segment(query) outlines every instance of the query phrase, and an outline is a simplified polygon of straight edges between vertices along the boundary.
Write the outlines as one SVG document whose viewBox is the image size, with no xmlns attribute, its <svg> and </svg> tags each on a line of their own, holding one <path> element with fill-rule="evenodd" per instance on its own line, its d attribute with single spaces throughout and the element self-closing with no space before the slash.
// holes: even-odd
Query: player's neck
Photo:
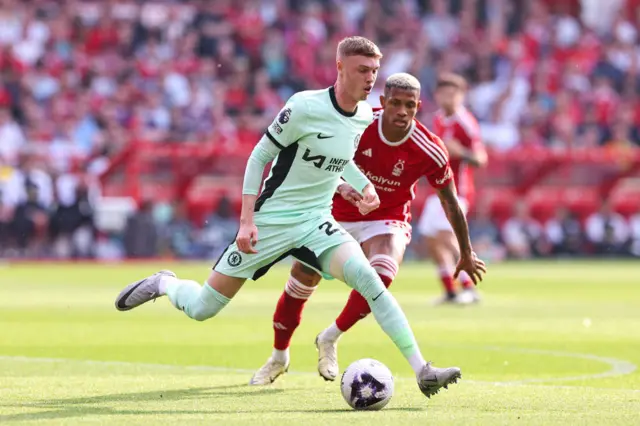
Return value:
<svg viewBox="0 0 640 426">
<path fill-rule="evenodd" d="M 334 86 L 335 93 L 335 97 L 339 107 L 343 110 L 350 113 L 354 112 L 356 109 L 359 101 L 352 98 L 347 92 L 343 86 L 337 80 Z"/>
<path fill-rule="evenodd" d="M 453 108 L 444 108 L 442 109 L 445 116 L 446 117 L 450 117 L 456 114 L 459 109 L 459 107 L 455 107 Z"/>
<path fill-rule="evenodd" d="M 392 127 L 385 122 L 387 121 L 382 120 L 382 124 L 381 128 L 382 134 L 387 141 L 393 143 L 399 142 L 403 140 L 411 130 L 411 126 L 405 129 L 399 129 Z"/>
</svg>

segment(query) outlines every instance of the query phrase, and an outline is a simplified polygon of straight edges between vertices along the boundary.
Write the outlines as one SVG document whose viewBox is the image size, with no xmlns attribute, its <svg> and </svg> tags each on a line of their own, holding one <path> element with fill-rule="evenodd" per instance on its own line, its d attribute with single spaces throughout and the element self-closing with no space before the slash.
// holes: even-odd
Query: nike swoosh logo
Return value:
<svg viewBox="0 0 640 426">
<path fill-rule="evenodd" d="M 118 306 L 119 308 L 124 310 L 129 308 L 125 303 L 128 298 L 135 290 L 138 287 L 146 280 L 146 278 L 141 280 L 134 285 L 132 287 L 123 297 L 118 300 Z"/>
<path fill-rule="evenodd" d="M 318 139 L 326 139 L 331 138 L 334 136 L 332 135 L 325 135 L 321 133 L 320 132 L 317 136 Z"/>
<path fill-rule="evenodd" d="M 386 291 L 384 289 L 383 291 L 373 298 L 372 300 L 375 301 Z"/>
</svg>

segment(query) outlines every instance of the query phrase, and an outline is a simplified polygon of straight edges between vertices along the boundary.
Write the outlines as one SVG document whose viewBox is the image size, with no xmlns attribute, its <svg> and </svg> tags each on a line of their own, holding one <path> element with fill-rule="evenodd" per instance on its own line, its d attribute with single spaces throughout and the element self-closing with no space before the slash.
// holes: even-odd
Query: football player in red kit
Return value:
<svg viewBox="0 0 640 426">
<path fill-rule="evenodd" d="M 467 82 L 461 77 L 453 74 L 445 74 L 438 79 L 436 91 L 436 101 L 440 108 L 435 117 L 433 131 L 441 138 L 448 150 L 455 183 L 460 203 L 465 214 L 474 200 L 473 168 L 486 166 L 487 154 L 481 140 L 478 123 L 471 113 L 463 106 Z M 418 226 L 418 232 L 424 237 L 429 254 L 437 265 L 438 273 L 445 291 L 444 295 L 435 302 L 468 304 L 480 301 L 472 279 L 463 270 L 458 277 L 463 290 L 457 294 L 455 286 L 454 267 L 459 255 L 459 249 L 454 230 L 448 220 L 437 195 L 433 195 L 427 198 Z"/>
<path fill-rule="evenodd" d="M 424 175 L 437 191 L 458 239 L 462 251 L 456 273 L 465 269 L 474 281 L 481 280 L 486 269 L 484 263 L 475 256 L 470 243 L 465 215 L 458 201 L 447 151 L 441 140 L 414 118 L 420 106 L 420 84 L 416 78 L 408 74 L 401 73 L 390 76 L 386 81 L 384 94 L 380 100 L 383 108 L 374 112 L 374 120 L 363 133 L 356 151 L 354 161 L 375 186 L 380 198 L 380 207 L 363 217 L 356 207 L 362 196 L 345 183 L 338 188 L 334 201 L 332 214 L 344 229 L 360 243 L 371 264 L 387 287 L 392 283 L 411 237 L 410 210 L 418 180 Z M 257 371 L 249 383 L 253 385 L 267 385 L 287 371 L 290 362 L 289 351 L 290 340 L 301 319 L 302 310 L 321 278 L 314 270 L 296 262 L 274 313 L 273 324 L 275 337 L 273 353 L 264 366 Z M 327 380 L 335 380 L 338 373 L 337 346 L 338 337 L 370 312 L 368 302 L 354 290 L 336 321 L 317 336 L 316 345 L 319 352 L 318 373 Z"/>
</svg>

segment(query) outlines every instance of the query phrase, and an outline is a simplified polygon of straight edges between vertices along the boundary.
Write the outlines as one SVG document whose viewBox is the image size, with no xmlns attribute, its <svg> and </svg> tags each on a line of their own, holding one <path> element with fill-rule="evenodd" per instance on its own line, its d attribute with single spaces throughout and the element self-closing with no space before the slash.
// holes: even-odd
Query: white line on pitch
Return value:
<svg viewBox="0 0 640 426">
<path fill-rule="evenodd" d="M 604 372 L 567 377 L 543 378 L 534 378 L 511 381 L 489 381 L 463 380 L 466 383 L 501 386 L 518 386 L 556 382 L 580 381 L 614 377 L 630 374 L 636 370 L 637 366 L 628 361 L 588 354 L 584 354 L 560 351 L 490 346 L 475 347 L 465 345 L 464 347 L 469 349 L 519 353 L 590 360 L 610 365 L 610 369 Z M 17 356 L 0 356 L 0 361 L 7 361 L 31 363 L 72 363 L 97 366 L 132 367 L 170 370 L 174 369 L 200 371 L 253 374 L 256 370 L 229 367 L 209 366 L 190 366 L 119 361 L 106 361 L 58 358 L 52 358 Z M 292 371 L 288 374 L 314 376 L 318 373 Z M 400 377 L 396 379 L 407 380 L 415 380 L 412 378 Z M 570 386 L 558 386 L 550 385 L 554 387 L 572 387 Z"/>
</svg>

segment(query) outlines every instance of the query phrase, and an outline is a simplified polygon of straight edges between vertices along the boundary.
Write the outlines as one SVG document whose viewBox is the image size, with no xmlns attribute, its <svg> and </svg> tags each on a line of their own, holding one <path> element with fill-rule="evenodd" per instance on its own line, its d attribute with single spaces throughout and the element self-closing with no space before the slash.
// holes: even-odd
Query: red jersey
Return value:
<svg viewBox="0 0 640 426">
<path fill-rule="evenodd" d="M 374 120 L 363 133 L 354 157 L 355 163 L 374 185 L 380 199 L 380 207 L 367 215 L 361 215 L 357 209 L 338 194 L 333 198 L 333 215 L 337 221 L 350 222 L 384 220 L 393 220 L 410 222 L 411 218 L 410 208 L 411 202 L 415 197 L 415 190 L 420 177 L 425 176 L 434 188 L 441 188 L 449 184 L 453 176 L 449 163 L 448 153 L 442 141 L 418 121 L 414 119 L 409 132 L 406 137 L 395 143 L 387 141 L 382 132 L 382 110 L 374 110 Z"/>
<path fill-rule="evenodd" d="M 444 141 L 455 139 L 459 141 L 464 147 L 473 151 L 482 147 L 479 126 L 474 116 L 465 108 L 460 108 L 456 113 L 450 116 L 445 116 L 444 112 L 440 111 L 437 112 L 434 120 L 434 132 Z M 473 177 L 473 168 L 468 165 L 466 161 L 456 158 L 451 158 L 450 163 L 454 176 L 458 195 L 463 198 L 471 205 L 475 193 Z"/>
</svg>

